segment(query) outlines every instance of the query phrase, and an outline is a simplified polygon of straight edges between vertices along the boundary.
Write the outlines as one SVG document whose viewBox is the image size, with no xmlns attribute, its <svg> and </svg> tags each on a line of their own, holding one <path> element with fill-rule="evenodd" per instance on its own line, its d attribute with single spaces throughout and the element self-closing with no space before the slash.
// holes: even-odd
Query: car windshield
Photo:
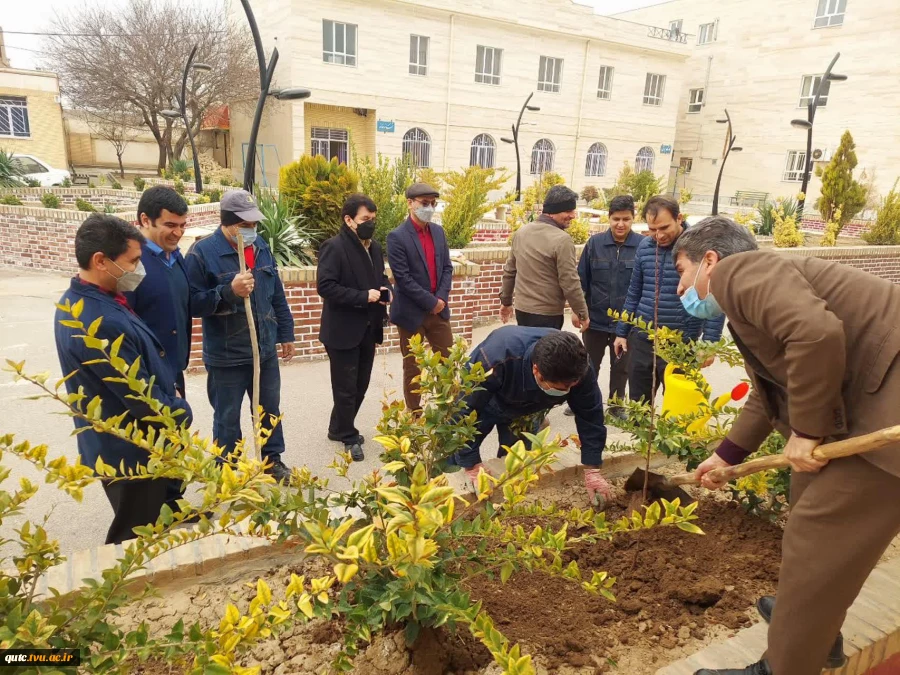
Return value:
<svg viewBox="0 0 900 675">
<path fill-rule="evenodd" d="M 12 162 L 18 165 L 24 174 L 31 174 L 47 172 L 47 168 L 43 166 L 34 160 L 28 157 L 13 157 Z"/>
</svg>

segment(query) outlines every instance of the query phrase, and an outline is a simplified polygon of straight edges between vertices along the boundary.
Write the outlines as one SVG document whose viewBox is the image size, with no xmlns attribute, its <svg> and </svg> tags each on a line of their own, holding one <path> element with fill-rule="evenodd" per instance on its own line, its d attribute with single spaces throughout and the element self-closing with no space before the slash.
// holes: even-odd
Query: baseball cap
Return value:
<svg viewBox="0 0 900 675">
<path fill-rule="evenodd" d="M 260 211 L 254 198 L 247 190 L 240 189 L 226 191 L 222 197 L 220 203 L 220 211 L 234 213 L 244 221 L 256 223 L 263 220 L 263 215 Z"/>
</svg>

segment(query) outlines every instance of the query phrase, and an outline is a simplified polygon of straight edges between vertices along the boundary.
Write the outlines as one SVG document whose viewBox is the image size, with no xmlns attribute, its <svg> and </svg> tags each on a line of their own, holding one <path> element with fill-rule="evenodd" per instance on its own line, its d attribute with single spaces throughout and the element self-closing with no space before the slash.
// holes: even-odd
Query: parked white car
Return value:
<svg viewBox="0 0 900 675">
<path fill-rule="evenodd" d="M 53 168 L 45 162 L 34 156 L 21 154 L 15 154 L 12 158 L 12 162 L 18 165 L 23 173 L 23 178 L 36 180 L 40 181 L 41 187 L 49 187 L 61 185 L 64 180 L 71 178 L 69 170 Z"/>
</svg>

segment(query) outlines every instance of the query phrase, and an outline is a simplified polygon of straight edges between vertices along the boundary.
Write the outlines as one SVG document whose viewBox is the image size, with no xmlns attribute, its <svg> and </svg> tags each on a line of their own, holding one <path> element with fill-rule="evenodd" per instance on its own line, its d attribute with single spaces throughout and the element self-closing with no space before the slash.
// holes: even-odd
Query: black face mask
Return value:
<svg viewBox="0 0 900 675">
<path fill-rule="evenodd" d="M 360 239 L 364 240 L 368 240 L 373 237 L 376 227 L 376 218 L 371 220 L 357 224 L 357 234 Z"/>
</svg>

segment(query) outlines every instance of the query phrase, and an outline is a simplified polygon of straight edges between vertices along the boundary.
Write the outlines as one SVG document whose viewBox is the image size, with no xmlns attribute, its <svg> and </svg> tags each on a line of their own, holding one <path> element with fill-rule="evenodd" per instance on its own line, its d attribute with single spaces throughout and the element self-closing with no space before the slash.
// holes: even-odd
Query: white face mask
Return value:
<svg viewBox="0 0 900 675">
<path fill-rule="evenodd" d="M 109 261 L 124 273 L 120 277 L 116 278 L 116 290 L 119 292 L 128 292 L 136 290 L 146 276 L 146 272 L 144 267 L 142 261 L 139 261 L 134 271 L 126 271 L 113 261 Z"/>
<path fill-rule="evenodd" d="M 415 210 L 415 215 L 421 222 L 425 223 L 429 223 L 435 212 L 435 207 L 431 206 L 418 206 Z"/>
</svg>

